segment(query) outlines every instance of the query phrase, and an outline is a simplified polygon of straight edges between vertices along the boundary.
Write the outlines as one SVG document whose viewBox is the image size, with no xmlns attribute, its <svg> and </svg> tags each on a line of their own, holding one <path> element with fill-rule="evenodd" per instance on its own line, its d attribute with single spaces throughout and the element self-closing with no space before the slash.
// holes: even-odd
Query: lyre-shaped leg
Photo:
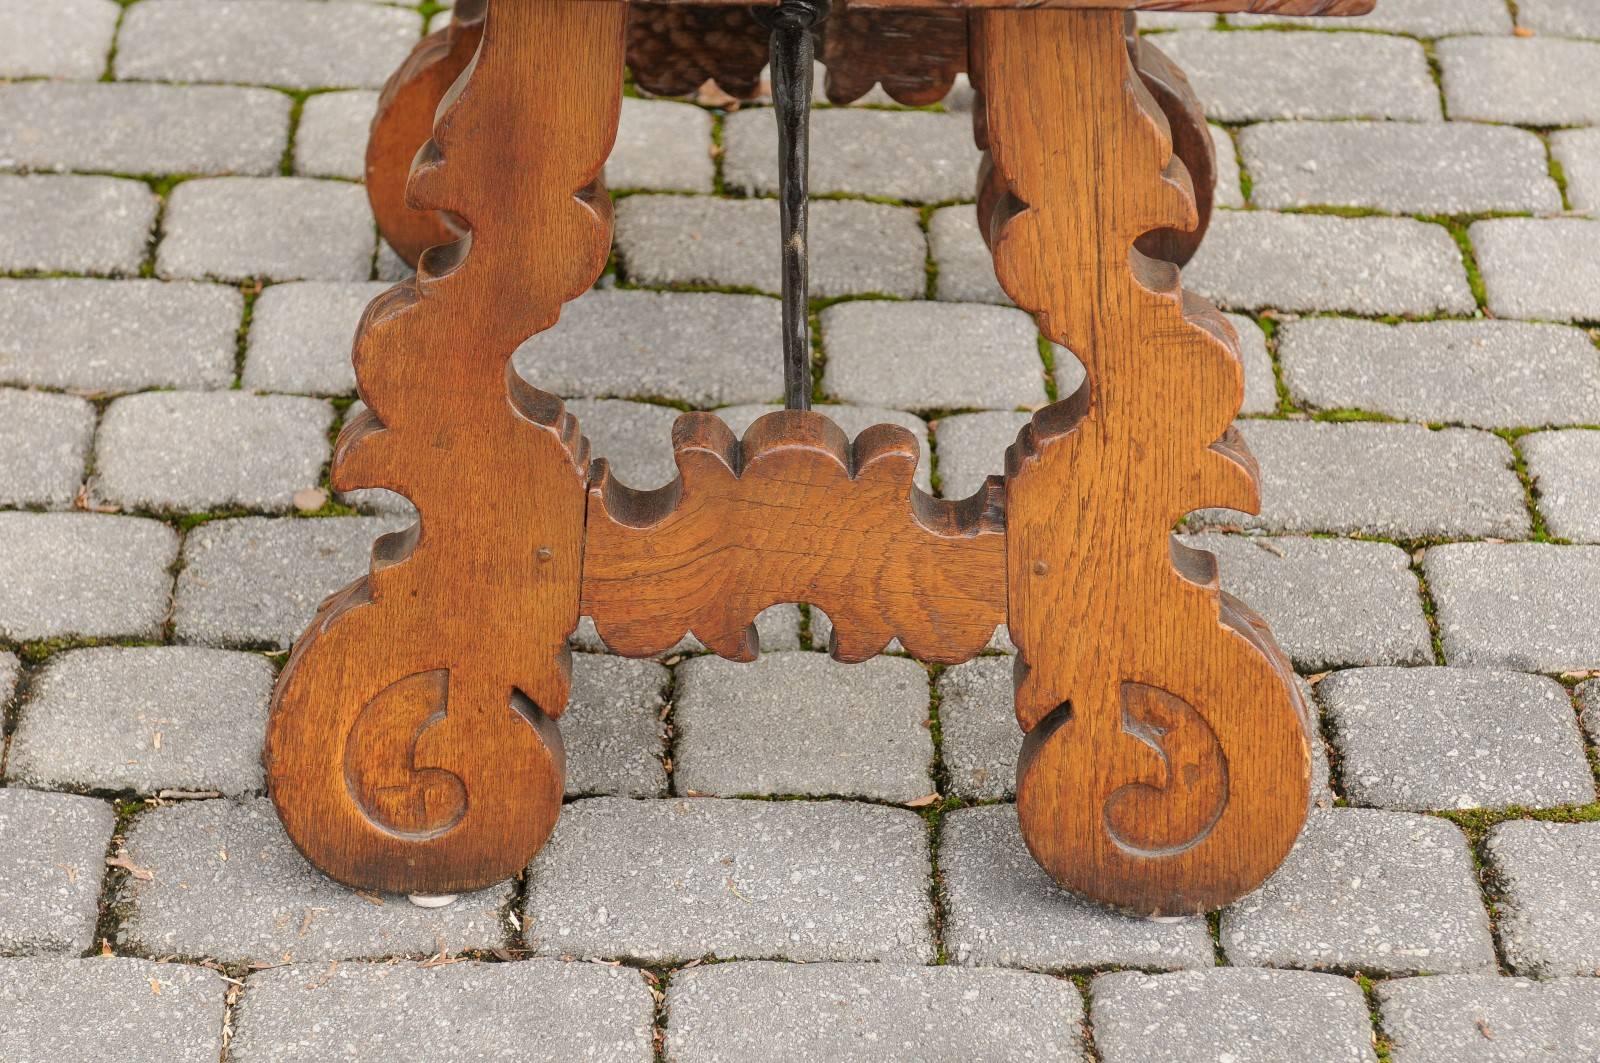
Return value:
<svg viewBox="0 0 1600 1063">
<path fill-rule="evenodd" d="M 1078 393 L 1037 413 L 1006 455 L 1008 623 L 1018 650 L 1016 710 L 1027 736 L 1018 771 L 1018 813 L 1024 837 L 1039 863 L 1063 886 L 1098 901 L 1143 914 L 1193 913 L 1219 907 L 1258 885 L 1287 854 L 1308 812 L 1307 716 L 1287 661 L 1257 617 L 1218 589 L 1212 557 L 1177 544 L 1170 531 L 1186 512 L 1208 506 L 1256 509 L 1256 467 L 1230 424 L 1243 396 L 1236 335 L 1214 307 L 1180 290 L 1176 267 L 1135 251 L 1135 240 L 1157 229 L 1192 228 L 1198 219 L 1189 174 L 1174 154 L 1167 120 L 1134 69 L 1117 11 L 985 10 L 972 14 L 974 74 L 983 99 L 978 130 L 988 149 L 979 208 L 1000 281 L 1017 304 L 1034 312 L 1044 332 L 1083 359 L 1088 379 Z"/>
<path fill-rule="evenodd" d="M 414 201 L 461 218 L 471 234 L 423 255 L 417 276 L 376 298 L 363 318 L 353 352 L 360 392 L 369 409 L 346 427 L 335 453 L 336 488 L 386 487 L 409 497 L 421 511 L 418 526 L 378 541 L 370 575 L 328 600 L 296 647 L 275 691 L 264 756 L 272 798 L 293 841 L 314 864 L 344 883 L 374 889 L 441 894 L 480 887 L 516 874 L 550 834 L 561 806 L 565 762 L 554 719 L 564 710 L 571 682 L 566 639 L 577 622 L 585 508 L 586 444 L 559 400 L 524 383 L 510 369 L 510 356 L 525 338 L 553 325 L 563 304 L 589 288 L 603 270 L 611 239 L 611 204 L 598 178 L 616 133 L 622 82 L 624 4 L 609 1 L 493 0 L 476 58 L 451 91 L 409 181 Z"/>
</svg>

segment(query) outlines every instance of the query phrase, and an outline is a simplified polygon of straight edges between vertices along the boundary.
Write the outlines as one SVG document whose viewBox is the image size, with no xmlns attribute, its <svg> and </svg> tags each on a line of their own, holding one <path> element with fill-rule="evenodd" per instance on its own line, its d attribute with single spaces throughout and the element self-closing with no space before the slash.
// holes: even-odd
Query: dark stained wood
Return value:
<svg viewBox="0 0 1600 1063">
<path fill-rule="evenodd" d="M 628 39 L 628 63 L 639 87 L 655 95 L 677 96 L 693 94 L 706 80 L 715 80 L 722 91 L 740 100 L 757 96 L 761 89 L 761 71 L 767 62 L 769 32 L 758 24 L 747 6 L 701 6 L 664 3 L 630 4 Z"/>
<path fill-rule="evenodd" d="M 1286 660 L 1245 607 L 1219 593 L 1212 557 L 1177 545 L 1170 530 L 1185 513 L 1205 506 L 1257 509 L 1256 467 L 1230 424 L 1243 395 L 1236 335 L 1214 307 L 1180 290 L 1176 268 L 1132 250 L 1135 239 L 1154 229 L 1191 227 L 1197 219 L 1192 182 L 1173 149 L 1166 121 L 1136 77 L 1117 11 L 1037 10 L 975 13 L 973 55 L 986 112 L 982 126 L 991 158 L 988 230 L 999 280 L 1018 305 L 1034 312 L 1043 332 L 1082 358 L 1088 379 L 1078 393 L 1037 413 L 1007 454 L 1008 626 L 1019 651 L 1015 710 L 1027 737 L 1018 770 L 1018 813 L 1024 837 L 1039 863 L 1064 887 L 1102 903 L 1146 915 L 1195 913 L 1222 906 L 1257 886 L 1287 854 L 1308 812 L 1307 716 Z"/>
<path fill-rule="evenodd" d="M 856 9 L 853 3 L 836 2 L 824 24 L 821 57 L 826 67 L 825 90 L 828 100 L 839 105 L 857 100 L 880 82 L 890 98 L 909 106 L 925 106 L 940 102 L 949 92 L 956 76 L 967 68 L 966 15 L 961 12 L 899 12 Z"/>
<path fill-rule="evenodd" d="M 1005 615 L 1005 538 L 998 478 L 962 502 L 935 500 L 914 486 L 919 446 L 908 430 L 881 424 L 863 431 L 853 444 L 839 427 L 819 413 L 780 410 L 757 419 L 740 442 L 713 414 L 685 414 L 674 425 L 673 441 L 680 477 L 659 491 L 638 492 L 621 485 L 599 461 L 590 487 L 582 608 L 610 649 L 632 657 L 663 653 L 691 631 L 712 651 L 736 660 L 753 660 L 759 648 L 753 623 L 757 613 L 775 603 L 800 601 L 820 607 L 833 622 L 833 657 L 845 661 L 869 660 L 897 636 L 909 654 L 924 660 L 954 663 L 977 654 L 987 643 Z"/>
<path fill-rule="evenodd" d="M 622 81 L 625 7 L 619 3 L 560 0 L 493 0 L 473 71 L 450 91 L 432 138 L 420 153 L 408 190 L 419 206 L 452 212 L 472 228 L 470 237 L 424 254 L 417 277 L 376 298 L 364 316 L 353 350 L 359 390 L 369 409 L 347 426 L 335 451 L 335 488 L 386 487 L 411 498 L 422 514 L 419 525 L 377 542 L 370 575 L 326 602 L 292 654 L 275 690 L 264 756 L 271 796 L 293 842 L 318 867 L 352 887 L 447 894 L 488 885 L 518 873 L 553 829 L 563 794 L 564 759 L 556 725 L 571 687 L 566 640 L 578 618 L 588 447 L 559 400 L 522 382 L 509 369 L 510 355 L 525 338 L 554 325 L 563 303 L 590 288 L 605 267 L 611 232 L 610 202 L 598 177 L 616 132 Z"/>
</svg>

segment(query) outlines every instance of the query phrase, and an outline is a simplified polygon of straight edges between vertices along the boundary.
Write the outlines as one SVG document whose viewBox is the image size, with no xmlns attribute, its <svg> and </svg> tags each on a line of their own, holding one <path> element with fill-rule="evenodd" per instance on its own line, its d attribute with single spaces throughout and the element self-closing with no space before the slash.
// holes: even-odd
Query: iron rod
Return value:
<svg viewBox="0 0 1600 1063">
<path fill-rule="evenodd" d="M 770 46 L 772 87 L 778 131 L 782 288 L 782 348 L 786 409 L 809 410 L 812 390 L 809 322 L 808 221 L 809 115 L 813 90 L 814 28 L 827 14 L 828 0 L 784 0 L 775 11 L 761 11 L 762 20 L 772 31 Z"/>
</svg>

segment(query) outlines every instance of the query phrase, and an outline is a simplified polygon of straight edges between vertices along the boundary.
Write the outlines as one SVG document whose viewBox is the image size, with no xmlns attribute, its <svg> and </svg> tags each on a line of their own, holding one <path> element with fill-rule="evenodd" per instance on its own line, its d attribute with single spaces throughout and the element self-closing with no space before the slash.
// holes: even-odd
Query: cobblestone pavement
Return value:
<svg viewBox="0 0 1600 1063">
<path fill-rule="evenodd" d="M 1017 749 L 1003 633 L 991 655 L 945 670 L 890 656 L 849 669 L 825 658 L 827 617 L 791 605 L 762 618 L 763 659 L 739 668 L 687 648 L 658 663 L 608 657 L 584 624 L 566 733 L 572 797 L 552 841 L 524 877 L 430 910 L 333 886 L 299 860 L 266 803 L 257 752 L 274 672 L 319 599 L 360 573 L 373 535 L 405 523 L 405 502 L 378 492 L 327 499 L 329 442 L 353 409 L 348 343 L 362 306 L 402 269 L 378 243 L 358 179 L 375 92 L 440 9 L 350 0 L 0 0 L 0 673 L 0 1059 L 158 1061 L 381 1059 L 1326 1061 L 1600 1060 L 1600 244 L 1600 3 L 1584 0 L 1387 0 L 1362 21 L 1152 16 L 1143 21 L 1207 100 L 1223 162 L 1219 216 L 1186 280 L 1228 310 L 1243 336 L 1249 381 L 1242 427 L 1265 473 L 1263 514 L 1197 513 L 1183 533 L 1219 553 L 1223 583 L 1268 617 L 1321 711 L 1320 802 L 1296 851 L 1266 886 L 1210 921 L 1137 922 L 1084 906 L 1056 891 L 1024 851 L 1009 798 Z M 929 485 L 950 497 L 973 491 L 1031 408 L 1070 390 L 1082 370 L 998 290 L 971 220 L 970 93 L 928 111 L 857 105 L 815 115 L 817 384 L 848 429 L 893 419 L 925 441 Z M 641 488 L 671 477 L 667 432 L 678 408 L 719 408 L 740 429 L 780 395 L 772 114 L 630 97 L 608 179 L 619 198 L 615 270 L 518 355 L 521 372 L 568 397 L 592 440 Z"/>
</svg>

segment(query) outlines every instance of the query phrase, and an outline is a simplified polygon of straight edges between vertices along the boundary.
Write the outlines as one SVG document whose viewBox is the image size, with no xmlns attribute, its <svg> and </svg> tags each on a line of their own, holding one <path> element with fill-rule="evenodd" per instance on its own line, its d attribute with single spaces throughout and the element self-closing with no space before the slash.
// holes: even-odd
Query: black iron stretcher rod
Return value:
<svg viewBox="0 0 1600 1063">
<path fill-rule="evenodd" d="M 809 116 L 813 89 L 814 29 L 827 15 L 830 0 L 783 0 L 776 9 L 755 9 L 759 20 L 772 31 L 770 46 L 772 89 L 778 129 L 782 288 L 782 345 L 786 409 L 809 410 L 812 386 L 808 306 L 808 202 Z"/>
</svg>

